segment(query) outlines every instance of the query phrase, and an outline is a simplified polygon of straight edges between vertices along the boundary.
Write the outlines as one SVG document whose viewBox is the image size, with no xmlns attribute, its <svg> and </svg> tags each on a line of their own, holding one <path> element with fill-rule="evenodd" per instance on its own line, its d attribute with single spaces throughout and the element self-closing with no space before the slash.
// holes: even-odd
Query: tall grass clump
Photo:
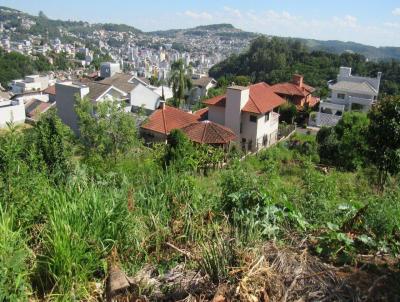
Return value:
<svg viewBox="0 0 400 302">
<path fill-rule="evenodd" d="M 27 243 L 20 230 L 14 230 L 13 219 L 0 208 L 0 301 L 28 301 L 31 294 L 30 276 L 32 263 L 33 263 L 33 252 L 28 248 Z"/>
<path fill-rule="evenodd" d="M 65 300 L 75 300 L 88 298 L 90 294 L 89 281 L 98 278 L 104 278 L 106 269 L 106 258 L 113 246 L 123 251 L 129 247 L 129 215 L 126 196 L 123 192 L 113 189 L 103 189 L 90 184 L 83 187 L 75 186 L 65 190 L 55 190 L 49 195 L 47 205 L 48 219 L 43 237 L 43 254 L 40 258 L 40 263 L 38 273 L 38 284 L 42 284 L 44 290 L 55 294 L 56 299 Z"/>
</svg>

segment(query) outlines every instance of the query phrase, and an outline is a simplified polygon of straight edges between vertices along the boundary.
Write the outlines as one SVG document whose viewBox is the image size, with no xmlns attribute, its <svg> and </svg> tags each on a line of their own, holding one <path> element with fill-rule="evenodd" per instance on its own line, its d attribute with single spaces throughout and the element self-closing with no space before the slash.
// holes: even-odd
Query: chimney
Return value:
<svg viewBox="0 0 400 302">
<path fill-rule="evenodd" d="M 300 87 L 303 87 L 303 81 L 304 77 L 303 76 L 298 74 L 294 74 L 292 78 L 292 82 L 296 85 Z"/>
<path fill-rule="evenodd" d="M 351 75 L 351 71 L 352 71 L 351 67 L 342 67 L 344 66 L 340 67 L 339 76 L 343 78 L 344 77 L 350 77 Z"/>
<path fill-rule="evenodd" d="M 241 111 L 244 106 L 245 106 L 249 99 L 250 90 L 249 87 L 237 86 L 230 86 L 227 90 L 226 96 L 225 113 L 225 126 L 231 128 L 238 137 L 240 137 Z"/>
<path fill-rule="evenodd" d="M 165 100 L 161 99 L 160 98 L 159 109 L 160 109 L 164 110 L 166 105 L 166 104 Z"/>
</svg>

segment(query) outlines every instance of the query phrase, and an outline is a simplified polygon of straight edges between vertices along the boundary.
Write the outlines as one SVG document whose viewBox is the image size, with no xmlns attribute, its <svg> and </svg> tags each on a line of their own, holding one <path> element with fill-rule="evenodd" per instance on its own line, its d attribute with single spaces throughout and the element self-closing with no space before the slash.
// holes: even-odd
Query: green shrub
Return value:
<svg viewBox="0 0 400 302">
<path fill-rule="evenodd" d="M 28 301 L 30 296 L 31 290 L 30 280 L 29 279 L 31 271 L 29 265 L 32 261 L 33 255 L 20 231 L 14 231 L 11 217 L 6 213 L 3 212 L 0 206 L 0 288 L 0 301 Z"/>
</svg>

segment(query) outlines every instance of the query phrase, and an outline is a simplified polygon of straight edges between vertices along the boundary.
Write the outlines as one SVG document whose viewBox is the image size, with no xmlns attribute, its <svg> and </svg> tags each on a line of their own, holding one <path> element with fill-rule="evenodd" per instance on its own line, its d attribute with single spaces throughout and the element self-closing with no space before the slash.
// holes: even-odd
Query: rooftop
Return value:
<svg viewBox="0 0 400 302">
<path fill-rule="evenodd" d="M 125 92 L 126 93 L 130 93 L 137 85 L 129 81 L 134 77 L 132 75 L 123 73 L 117 73 L 112 76 L 103 80 L 99 81 L 99 83 L 111 85 Z"/>
<path fill-rule="evenodd" d="M 255 84 L 248 87 L 238 86 L 228 87 L 232 89 L 237 89 L 241 90 L 250 89 L 249 95 L 249 99 L 245 105 L 242 109 L 242 111 L 247 112 L 259 114 L 263 114 L 267 112 L 271 111 L 275 108 L 285 103 L 285 100 L 283 99 L 274 92 L 271 86 L 263 82 Z M 208 105 L 225 107 L 227 99 L 225 95 L 221 95 L 207 100 L 203 102 Z"/>
<path fill-rule="evenodd" d="M 203 121 L 199 122 L 196 122 L 182 128 L 182 130 L 189 138 L 191 140 L 198 143 L 211 144 L 226 144 L 236 139 L 236 135 L 228 128 L 213 122 L 209 121 Z"/>
<path fill-rule="evenodd" d="M 198 121 L 198 117 L 194 115 L 173 107 L 165 105 L 165 107 L 158 109 L 151 114 L 149 118 L 141 127 L 141 128 L 168 135 L 172 129 L 180 129 L 188 125 Z"/>
</svg>

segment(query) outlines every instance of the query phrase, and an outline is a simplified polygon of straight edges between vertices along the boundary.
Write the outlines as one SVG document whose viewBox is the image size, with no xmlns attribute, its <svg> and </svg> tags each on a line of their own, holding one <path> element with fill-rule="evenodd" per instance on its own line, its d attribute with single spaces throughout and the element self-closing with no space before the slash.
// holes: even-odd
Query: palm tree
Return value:
<svg viewBox="0 0 400 302">
<path fill-rule="evenodd" d="M 173 63 L 171 67 L 171 74 L 168 81 L 169 85 L 172 85 L 173 95 L 175 100 L 180 107 L 185 100 L 185 95 L 186 91 L 190 89 L 192 85 L 190 74 L 190 69 L 186 67 L 182 60 L 178 60 Z"/>
</svg>

